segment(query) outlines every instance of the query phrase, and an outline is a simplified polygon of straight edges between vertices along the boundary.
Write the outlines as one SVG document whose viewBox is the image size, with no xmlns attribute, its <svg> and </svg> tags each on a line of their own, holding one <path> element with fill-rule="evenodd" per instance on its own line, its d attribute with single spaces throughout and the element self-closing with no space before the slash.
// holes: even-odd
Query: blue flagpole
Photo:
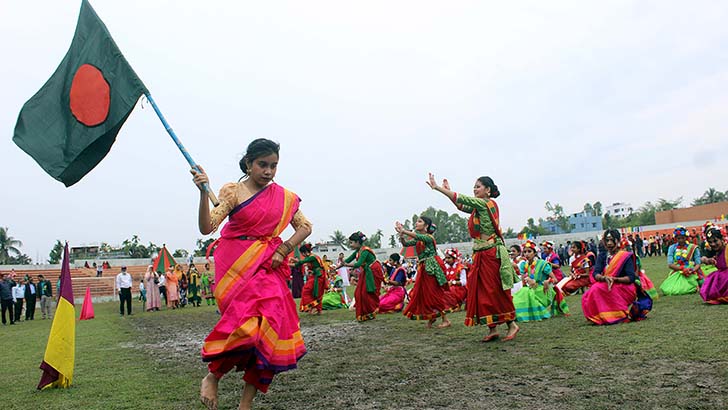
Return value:
<svg viewBox="0 0 728 410">
<path fill-rule="evenodd" d="M 168 123 L 155 102 L 151 95 L 148 92 L 144 94 L 150 103 L 170 136 L 187 161 L 191 168 L 200 171 L 200 169 L 191 157 L 176 135 L 174 131 Z M 203 187 L 214 206 L 218 206 L 219 202 L 216 196 L 207 183 L 203 185 Z"/>
</svg>

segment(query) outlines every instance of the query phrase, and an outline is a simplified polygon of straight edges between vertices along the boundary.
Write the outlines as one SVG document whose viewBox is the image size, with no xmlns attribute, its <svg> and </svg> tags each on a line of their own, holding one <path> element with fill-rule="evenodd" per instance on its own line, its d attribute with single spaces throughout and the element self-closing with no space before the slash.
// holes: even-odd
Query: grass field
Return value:
<svg viewBox="0 0 728 410">
<path fill-rule="evenodd" d="M 479 343 L 487 328 L 467 328 L 462 325 L 464 313 L 451 314 L 452 328 L 427 330 L 422 322 L 409 321 L 400 314 L 382 315 L 372 322 L 356 323 L 350 311 L 329 311 L 318 317 L 302 316 L 301 326 L 308 349 L 297 370 L 278 375 L 267 395 L 259 395 L 255 404 L 259 409 L 494 409 L 650 408 L 713 409 L 728 408 L 728 306 L 706 306 L 698 295 L 659 298 L 647 321 L 603 327 L 590 326 L 581 314 L 580 295 L 567 297 L 572 316 L 521 324 L 522 329 L 514 343 Z M 77 323 L 75 380 L 71 389 L 35 391 L 51 322 L 39 320 L 0 328 L 5 351 L 0 380 L 0 402 L 3 409 L 201 409 L 198 399 L 199 381 L 207 373 L 199 355 L 202 341 L 219 317 L 213 306 L 142 314 L 140 302 L 135 302 L 136 315 L 120 319 L 116 303 L 95 304 L 96 319 Z M 221 409 L 236 409 L 241 389 L 241 374 L 230 374 L 220 382 Z M 658 287 L 667 274 L 664 258 L 645 258 L 642 265 Z"/>
</svg>

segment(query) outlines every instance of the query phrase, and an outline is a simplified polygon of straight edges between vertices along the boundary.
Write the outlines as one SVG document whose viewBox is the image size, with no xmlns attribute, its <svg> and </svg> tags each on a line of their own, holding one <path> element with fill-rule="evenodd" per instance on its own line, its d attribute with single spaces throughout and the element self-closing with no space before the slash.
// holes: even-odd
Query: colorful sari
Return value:
<svg viewBox="0 0 728 410">
<path fill-rule="evenodd" d="M 715 256 L 716 261 L 715 270 L 710 275 L 706 277 L 700 290 L 700 294 L 704 301 L 711 304 L 724 304 L 728 303 L 728 253 L 725 247 L 722 252 Z"/>
<path fill-rule="evenodd" d="M 362 274 L 358 276 L 355 292 L 356 321 L 365 321 L 375 319 L 379 309 L 379 297 L 383 275 L 383 268 L 372 250 L 366 246 L 362 246 L 359 250 L 348 257 L 345 261 L 349 263 L 355 259 L 354 268 L 363 268 Z"/>
<path fill-rule="evenodd" d="M 272 183 L 232 210 L 228 216 L 229 220 L 222 231 L 220 241 L 215 253 L 215 295 L 221 315 L 220 320 L 205 340 L 202 350 L 202 359 L 208 363 L 209 371 L 219 378 L 234 368 L 238 371 L 245 371 L 244 380 L 265 393 L 275 374 L 298 367 L 297 362 L 307 352 L 301 335 L 295 303 L 287 286 L 290 270 L 286 259 L 274 270 L 271 265 L 272 257 L 282 241 L 279 235 L 290 223 L 299 206 L 300 200 L 295 194 L 276 184 Z"/>
<path fill-rule="evenodd" d="M 573 280 L 570 276 L 565 277 L 556 285 L 564 294 L 569 295 L 581 289 L 590 286 L 590 279 L 593 268 L 595 257 L 593 253 L 589 252 L 575 258 L 575 260 L 570 265 L 572 275 L 577 276 Z"/>
<path fill-rule="evenodd" d="M 516 316 L 510 290 L 513 286 L 515 273 L 502 237 L 499 222 L 499 211 L 496 203 L 491 199 L 487 200 L 456 194 L 455 203 L 461 211 L 469 213 L 468 228 L 470 236 L 474 239 L 472 267 L 468 270 L 467 282 L 466 315 L 465 326 L 486 325 L 492 327 L 515 320 Z"/>
<path fill-rule="evenodd" d="M 625 322 L 643 320 L 652 308 L 652 300 L 646 292 L 636 283 L 614 283 L 610 291 L 607 282 L 594 282 L 590 288 L 582 297 L 582 309 L 586 319 L 597 325 L 607 325 Z M 631 252 L 620 250 L 612 258 L 604 269 L 602 275 L 610 277 L 617 277 L 635 275 L 636 263 L 634 256 Z M 598 268 L 594 270 L 594 275 L 599 274 Z"/>
<path fill-rule="evenodd" d="M 557 282 L 564 279 L 564 275 L 560 267 L 561 262 L 559 257 L 556 252 L 552 250 L 546 257 L 545 260 L 546 262 L 559 265 L 559 267 L 555 268 L 552 265 L 552 272 L 555 277 Z"/>
<path fill-rule="evenodd" d="M 448 307 L 445 302 L 445 291 L 447 287 L 447 282 L 444 272 L 444 264 L 441 258 L 436 254 L 436 244 L 433 236 L 428 234 L 416 234 L 415 240 L 404 242 L 403 246 L 414 246 L 418 259 L 415 283 L 409 294 L 409 302 L 403 312 L 405 316 L 413 320 L 430 320 L 442 316 Z"/>
<path fill-rule="evenodd" d="M 687 246 L 682 247 L 678 244 L 671 245 L 668 251 L 668 265 L 674 264 L 680 265 L 681 269 L 672 271 L 659 287 L 665 296 L 682 295 L 696 293 L 699 289 L 701 280 L 699 272 L 687 274 L 691 269 L 700 264 L 700 253 L 697 246 L 690 243 L 686 243 Z M 674 254 L 674 257 L 670 257 Z"/>
<path fill-rule="evenodd" d="M 448 312 L 455 312 L 461 310 L 465 302 L 467 294 L 467 289 L 463 282 L 467 284 L 465 267 L 460 262 L 456 262 L 451 265 L 445 264 L 445 273 L 449 286 L 449 287 L 445 292 L 445 299 Z"/>
<path fill-rule="evenodd" d="M 168 307 L 172 307 L 174 304 L 174 302 L 178 302 L 180 300 L 179 287 L 179 278 L 175 272 L 170 272 L 165 275 L 166 277 L 166 287 L 167 301 Z"/>
<path fill-rule="evenodd" d="M 342 278 L 338 274 L 333 278 L 333 282 L 331 285 L 329 290 L 324 295 L 322 301 L 322 306 L 324 310 L 332 310 L 344 308 L 347 308 L 343 294 L 342 290 L 343 286 L 343 282 Z"/>
<path fill-rule="evenodd" d="M 567 315 L 569 314 L 569 309 L 559 289 L 554 287 L 550 282 L 550 275 L 552 272 L 552 265 L 547 261 L 540 259 L 535 259 L 530 263 L 527 262 L 524 266 L 525 270 L 522 272 L 524 276 L 534 280 L 537 283 L 532 287 L 525 284 L 518 292 L 513 295 L 513 302 L 516 312 L 516 320 L 520 322 L 537 321 L 550 318 L 560 313 Z"/>
<path fill-rule="evenodd" d="M 299 310 L 302 312 L 309 312 L 315 310 L 319 312 L 322 310 L 322 301 L 325 289 L 327 288 L 326 282 L 327 278 L 324 274 L 323 267 L 323 263 L 320 257 L 313 254 L 296 263 L 296 267 L 307 264 L 310 268 L 307 280 L 303 287 L 301 297 L 300 306 Z"/>
<path fill-rule="evenodd" d="M 380 313 L 392 313 L 401 311 L 403 309 L 406 293 L 403 285 L 406 283 L 406 269 L 400 266 L 394 269 L 391 274 L 389 280 L 399 283 L 399 285 L 391 285 L 384 295 L 381 295 L 379 309 Z"/>
</svg>

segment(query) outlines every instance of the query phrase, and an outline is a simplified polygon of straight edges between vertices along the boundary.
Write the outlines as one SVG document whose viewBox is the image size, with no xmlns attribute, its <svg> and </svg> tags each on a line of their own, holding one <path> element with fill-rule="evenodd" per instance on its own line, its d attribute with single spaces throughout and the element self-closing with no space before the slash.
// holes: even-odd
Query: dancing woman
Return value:
<svg viewBox="0 0 728 410">
<path fill-rule="evenodd" d="M 299 247 L 299 251 L 304 258 L 294 263 L 296 267 L 300 267 L 306 264 L 310 267 L 308 279 L 303 287 L 299 311 L 320 314 L 322 309 L 322 301 L 324 292 L 327 288 L 326 284 L 327 278 L 324 272 L 324 264 L 320 257 L 312 253 L 312 244 L 305 244 Z"/>
<path fill-rule="evenodd" d="M 466 326 L 487 325 L 490 331 L 482 341 L 489 342 L 498 339 L 497 324 L 508 324 L 508 334 L 502 339 L 506 341 L 514 339 L 519 329 L 515 322 L 516 315 L 510 291 L 513 285 L 515 273 L 503 240 L 499 224 L 499 213 L 498 206 L 492 198 L 496 198 L 501 194 L 490 177 L 482 176 L 475 181 L 472 197 L 456 193 L 450 190 L 447 180 L 443 180 L 442 186 L 438 185 L 433 174 L 429 174 L 428 186 L 446 196 L 462 211 L 470 214 L 468 225 L 470 235 L 473 240 L 473 262 L 467 278 Z"/>
<path fill-rule="evenodd" d="M 431 219 L 422 215 L 415 221 L 415 231 L 406 230 L 401 223 L 397 222 L 395 228 L 400 238 L 401 243 L 406 247 L 414 246 L 418 258 L 417 267 L 417 272 L 414 286 L 410 293 L 410 301 L 402 313 L 407 317 L 414 320 L 427 320 L 427 328 L 431 327 L 438 317 L 442 317 L 442 322 L 438 327 L 442 328 L 449 327 L 451 323 L 446 316 L 447 305 L 445 299 L 445 292 L 448 288 L 442 259 L 437 255 L 436 243 L 433 235 L 436 229 Z M 412 238 L 408 241 L 405 236 Z"/>
<path fill-rule="evenodd" d="M 375 319 L 379 309 L 379 295 L 383 278 L 383 268 L 381 264 L 377 259 L 373 251 L 368 247 L 363 245 L 366 237 L 362 232 L 358 231 L 349 236 L 349 247 L 356 251 L 352 254 L 336 267 L 337 270 L 343 266 L 354 268 L 362 268 L 363 270 L 357 281 L 355 292 L 355 298 L 356 320 L 361 322 L 369 320 Z"/>
<path fill-rule="evenodd" d="M 607 252 L 600 251 L 593 272 L 594 283 L 582 297 L 582 309 L 586 319 L 597 325 L 607 325 L 625 322 L 642 320 L 652 308 L 652 300 L 646 292 L 635 282 L 637 278 L 636 269 L 636 261 L 633 253 L 620 249 L 621 234 L 613 228 L 605 232 L 602 240 Z"/>
<path fill-rule="evenodd" d="M 215 294 L 221 317 L 203 344 L 202 357 L 208 364 L 209 373 L 201 382 L 201 400 L 208 409 L 217 409 L 218 401 L 217 394 L 218 380 L 233 369 L 244 372 L 244 385 L 239 409 L 250 409 L 257 391 L 266 392 L 276 373 L 295 368 L 306 351 L 301 333 L 295 303 L 287 286 L 290 270 L 286 258 L 311 232 L 311 224 L 299 210 L 300 199 L 296 194 L 273 182 L 279 161 L 279 144 L 265 139 L 257 139 L 250 143 L 239 165 L 244 175 L 240 182 L 224 184 L 220 192 L 220 205 L 209 211 L 207 194 L 203 187 L 209 180 L 203 170 L 192 171 L 195 183 L 200 190 L 199 215 L 199 229 L 202 234 L 208 234 L 216 230 L 227 216 L 229 222 L 223 227 L 215 254 Z M 296 232 L 285 242 L 279 236 L 290 223 Z"/>
</svg>

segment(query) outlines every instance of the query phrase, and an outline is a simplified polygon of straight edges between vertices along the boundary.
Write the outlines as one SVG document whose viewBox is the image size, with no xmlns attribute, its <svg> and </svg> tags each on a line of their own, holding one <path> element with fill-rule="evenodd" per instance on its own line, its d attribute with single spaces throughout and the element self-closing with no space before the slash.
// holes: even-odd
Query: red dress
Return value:
<svg viewBox="0 0 728 410">
<path fill-rule="evenodd" d="M 417 273 L 414 286 L 410 293 L 410 300 L 403 313 L 407 317 L 414 320 L 429 320 L 437 318 L 446 313 L 448 307 L 445 300 L 445 292 L 448 287 L 444 272 L 444 264 L 442 260 L 436 253 L 436 247 L 434 239 L 431 235 L 417 234 L 415 248 L 418 255 Z M 411 241 L 404 246 L 412 246 Z"/>
<path fill-rule="evenodd" d="M 467 294 L 467 288 L 459 282 L 461 273 L 465 268 L 461 263 L 457 262 L 452 265 L 445 264 L 445 269 L 446 279 L 448 280 L 449 288 L 445 293 L 446 304 L 448 307 L 448 311 L 452 312 L 461 310 L 462 306 L 465 302 Z"/>
</svg>

